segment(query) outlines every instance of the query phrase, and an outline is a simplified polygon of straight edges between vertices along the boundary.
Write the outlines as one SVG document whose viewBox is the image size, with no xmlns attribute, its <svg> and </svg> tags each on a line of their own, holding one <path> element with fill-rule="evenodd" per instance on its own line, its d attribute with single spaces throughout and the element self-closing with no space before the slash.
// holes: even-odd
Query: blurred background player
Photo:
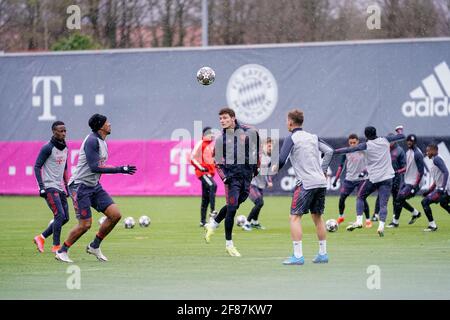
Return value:
<svg viewBox="0 0 450 320">
<path fill-rule="evenodd" d="M 215 167 L 213 155 L 214 151 L 214 136 L 210 127 L 205 127 L 202 132 L 202 140 L 198 141 L 193 150 L 191 156 L 191 163 L 195 168 L 195 173 L 201 182 L 202 188 L 202 197 L 200 215 L 201 213 L 200 226 L 203 227 L 206 223 L 206 215 L 208 207 L 210 205 L 211 213 L 211 217 L 214 217 L 217 213 L 215 210 L 215 201 L 217 185 L 213 178 L 215 174 Z"/>
<path fill-rule="evenodd" d="M 356 189 L 358 193 L 363 181 L 367 179 L 366 170 L 366 160 L 364 150 L 346 155 L 342 155 L 333 184 L 332 184 L 335 188 L 344 169 L 346 170 L 346 176 L 340 189 L 339 208 L 339 216 L 337 220 L 338 224 L 341 224 L 344 220 L 345 204 L 346 198 Z M 367 200 L 365 200 L 364 207 L 364 211 L 366 218 L 365 228 L 372 228 L 372 223 L 370 219 L 370 209 Z M 354 147 L 360 142 L 357 134 L 351 133 L 348 138 L 348 143 L 349 147 Z"/>
<path fill-rule="evenodd" d="M 100 246 L 103 239 L 110 233 L 121 217 L 119 209 L 110 196 L 102 187 L 99 181 L 102 174 L 114 174 L 119 173 L 130 174 L 134 174 L 136 170 L 136 166 L 126 166 L 114 167 L 105 165 L 108 158 L 108 149 L 105 139 L 111 132 L 111 125 L 105 116 L 98 114 L 94 114 L 89 120 L 89 125 L 93 132 L 86 137 L 81 146 L 78 161 L 75 171 L 69 182 L 69 190 L 73 201 L 76 214 L 79 223 L 71 230 L 69 236 L 60 249 L 56 253 L 55 259 L 65 262 L 73 262 L 68 255 L 69 248 L 86 232 L 90 229 L 92 222 L 91 206 L 99 212 L 103 212 L 106 217 L 94 239 L 86 248 L 87 253 L 95 255 L 99 261 L 105 261 L 109 260 L 101 253 Z"/>
<path fill-rule="evenodd" d="M 406 200 L 411 198 L 420 190 L 420 183 L 424 174 L 425 165 L 424 162 L 424 157 L 420 149 L 416 146 L 417 138 L 414 134 L 409 134 L 406 139 L 407 148 L 406 157 L 406 170 L 404 176 L 404 181 L 396 198 L 394 198 L 394 215 L 393 220 L 388 227 L 398 227 L 401 212 L 403 208 L 407 209 L 412 215 L 409 224 L 413 224 L 421 215 L 419 211 L 413 208 Z"/>
<path fill-rule="evenodd" d="M 406 158 L 404 150 L 395 142 L 390 143 L 390 151 L 392 164 L 395 174 L 392 180 L 392 186 L 391 191 L 393 202 L 393 208 L 395 205 L 395 199 L 397 198 L 401 184 L 403 183 L 403 175 L 406 170 Z M 377 196 L 374 214 L 372 218 L 373 222 L 378 220 L 380 207 L 379 200 L 379 196 Z M 391 228 L 395 226 L 391 222 L 387 227 Z M 394 134 L 389 132 L 388 137 L 394 136 Z"/>
<path fill-rule="evenodd" d="M 430 173 L 433 180 L 434 181 L 430 189 L 423 194 L 424 198 L 421 202 L 429 223 L 428 227 L 423 230 L 426 232 L 430 232 L 437 231 L 437 226 L 433 217 L 430 205 L 436 203 L 440 203 L 442 207 L 450 214 L 450 209 L 448 203 L 446 190 L 450 189 L 449 173 L 448 169 L 443 160 L 438 154 L 438 148 L 436 144 L 429 144 L 426 151 L 428 158 L 432 160 L 432 164 L 430 169 Z"/>
<path fill-rule="evenodd" d="M 384 236 L 384 229 L 387 213 L 387 208 L 392 186 L 392 178 L 396 175 L 392 166 L 390 152 L 390 143 L 404 139 L 403 128 L 399 126 L 396 130 L 398 134 L 394 136 L 384 137 L 377 137 L 376 128 L 370 126 L 365 128 L 365 135 L 368 142 L 361 143 L 354 147 L 343 148 L 335 150 L 335 154 L 342 154 L 366 150 L 366 155 L 368 178 L 363 184 L 358 192 L 357 201 L 357 220 L 351 225 L 347 227 L 347 231 L 352 231 L 358 228 L 362 228 L 362 216 L 364 209 L 364 202 L 370 194 L 377 190 L 380 198 L 380 220 L 377 232 L 380 237 Z"/>
<path fill-rule="evenodd" d="M 236 119 L 235 112 L 230 108 L 224 108 L 219 111 L 219 118 L 220 124 L 223 130 L 222 135 L 216 139 L 215 150 L 215 159 L 218 173 L 225 185 L 226 205 L 219 211 L 218 215 L 205 225 L 206 232 L 205 237 L 206 242 L 209 243 L 210 239 L 220 222 L 225 219 L 225 228 L 226 250 L 230 256 L 241 256 L 232 241 L 232 233 L 235 215 L 238 208 L 247 198 L 249 194 L 250 184 L 254 176 L 258 175 L 259 155 L 259 137 L 257 131 L 249 127 L 240 124 Z"/>
<path fill-rule="evenodd" d="M 272 141 L 270 137 L 265 140 L 265 141 L 262 147 L 262 152 L 260 160 L 260 169 L 259 174 L 252 179 L 250 187 L 250 191 L 249 196 L 250 200 L 254 203 L 254 207 L 251 210 L 247 218 L 247 223 L 243 224 L 243 229 L 247 231 L 254 229 L 266 229 L 259 223 L 259 215 L 261 210 L 264 205 L 264 201 L 263 197 L 264 193 L 264 189 L 273 187 L 271 173 L 268 171 L 270 170 L 269 165 L 271 160 L 272 148 Z"/>
<path fill-rule="evenodd" d="M 311 212 L 312 219 L 316 227 L 316 231 L 319 242 L 319 251 L 312 263 L 328 263 L 328 257 L 326 247 L 326 230 L 322 215 L 324 213 L 327 182 L 326 174 L 333 155 L 333 149 L 315 135 L 307 132 L 302 129 L 304 119 L 304 115 L 302 111 L 296 109 L 289 112 L 287 118 L 287 128 L 291 135 L 284 140 L 280 154 L 278 165 L 274 165 L 272 169 L 275 172 L 283 167 L 289 157 L 296 176 L 297 184 L 294 191 L 290 213 L 290 222 L 291 236 L 293 243 L 293 255 L 282 263 L 285 265 L 304 265 L 304 260 L 302 246 L 303 232 L 301 222 L 302 216 Z M 321 165 L 321 154 L 323 154 L 323 160 Z"/>
<path fill-rule="evenodd" d="M 34 168 L 35 175 L 39 188 L 39 195 L 45 199 L 54 216 L 53 221 L 44 232 L 33 238 L 39 252 L 44 252 L 44 243 L 46 238 L 53 234 L 53 242 L 52 253 L 60 249 L 60 237 L 62 226 L 69 221 L 69 213 L 66 193 L 68 181 L 67 168 L 67 161 L 68 149 L 65 142 L 66 132 L 65 124 L 61 121 L 57 121 L 52 124 L 52 129 L 53 135 L 50 141 L 42 147 L 36 160 Z"/>
</svg>

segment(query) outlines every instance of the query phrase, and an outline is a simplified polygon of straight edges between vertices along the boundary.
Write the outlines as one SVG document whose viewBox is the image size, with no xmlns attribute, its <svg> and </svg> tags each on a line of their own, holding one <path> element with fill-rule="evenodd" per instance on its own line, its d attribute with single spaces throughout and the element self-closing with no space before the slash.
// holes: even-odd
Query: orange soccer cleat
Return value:
<svg viewBox="0 0 450 320">
<path fill-rule="evenodd" d="M 365 226 L 365 228 L 372 228 L 373 225 L 371 220 L 370 219 L 366 219 Z"/>
<path fill-rule="evenodd" d="M 337 223 L 340 224 L 343 222 L 345 221 L 343 220 L 345 220 L 343 216 L 340 216 L 339 218 L 338 216 Z"/>
<path fill-rule="evenodd" d="M 37 250 L 41 253 L 45 252 L 44 251 L 44 249 L 45 239 L 41 236 L 43 235 L 39 235 L 35 237 L 34 237 L 33 241 L 36 245 L 37 246 Z"/>
<path fill-rule="evenodd" d="M 56 253 L 59 249 L 60 251 L 61 245 L 55 245 L 53 246 L 52 247 L 51 252 L 54 253 Z"/>
</svg>

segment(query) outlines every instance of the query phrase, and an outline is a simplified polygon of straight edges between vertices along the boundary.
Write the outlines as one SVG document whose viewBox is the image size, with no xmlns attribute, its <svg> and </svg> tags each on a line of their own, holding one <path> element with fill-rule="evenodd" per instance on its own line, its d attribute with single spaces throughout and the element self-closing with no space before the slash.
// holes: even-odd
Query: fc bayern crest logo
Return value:
<svg viewBox="0 0 450 320">
<path fill-rule="evenodd" d="M 266 120 L 272 113 L 276 106 L 278 98 L 278 89 L 276 81 L 271 72 L 266 68 L 257 64 L 248 64 L 240 67 L 233 73 L 229 80 L 227 88 L 227 100 L 228 104 L 236 113 L 238 120 L 248 124 L 258 124 Z"/>
</svg>

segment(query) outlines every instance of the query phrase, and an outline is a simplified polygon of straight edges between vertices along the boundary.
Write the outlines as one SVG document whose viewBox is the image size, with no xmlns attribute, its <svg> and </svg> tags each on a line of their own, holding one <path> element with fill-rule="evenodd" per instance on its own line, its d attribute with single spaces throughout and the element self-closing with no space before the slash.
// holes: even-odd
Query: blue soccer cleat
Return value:
<svg viewBox="0 0 450 320">
<path fill-rule="evenodd" d="M 328 255 L 326 254 L 323 255 L 317 254 L 315 258 L 313 259 L 313 263 L 328 263 L 329 259 L 328 260 Z"/>
<path fill-rule="evenodd" d="M 287 259 L 284 262 L 283 260 L 283 265 L 303 265 L 304 263 L 304 257 L 297 258 L 293 255 Z"/>
</svg>

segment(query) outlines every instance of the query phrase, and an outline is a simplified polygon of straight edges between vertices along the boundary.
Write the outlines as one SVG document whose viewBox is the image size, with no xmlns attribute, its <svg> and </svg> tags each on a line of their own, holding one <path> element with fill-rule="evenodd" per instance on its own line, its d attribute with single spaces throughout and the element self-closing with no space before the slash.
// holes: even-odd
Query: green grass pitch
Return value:
<svg viewBox="0 0 450 320">
<path fill-rule="evenodd" d="M 152 221 L 150 228 L 124 229 L 122 221 L 102 244 L 102 250 L 110 261 L 104 264 L 84 252 L 85 247 L 93 238 L 98 227 L 97 222 L 101 215 L 95 212 L 93 228 L 70 249 L 70 256 L 80 269 L 81 289 L 68 289 L 66 283 L 70 276 L 67 272 L 68 265 L 55 260 L 50 250 L 51 238 L 47 239 L 45 253 L 39 254 L 31 240 L 42 231 L 52 216 L 44 201 L 37 197 L 0 197 L 0 299 L 304 299 L 450 299 L 450 216 L 437 205 L 433 206 L 435 219 L 439 228 L 436 233 L 423 233 L 427 223 L 424 216 L 411 226 L 407 225 L 410 214 L 404 211 L 398 229 L 386 229 L 385 238 L 378 238 L 375 228 L 347 232 L 344 225 L 335 233 L 328 233 L 328 249 L 330 264 L 314 265 L 311 260 L 319 248 L 310 216 L 305 216 L 303 245 L 306 262 L 305 266 L 283 266 L 281 261 L 292 253 L 288 221 L 290 197 L 267 197 L 259 219 L 268 229 L 244 232 L 239 228 L 234 228 L 234 243 L 243 256 L 239 258 L 226 256 L 223 224 L 217 231 L 209 245 L 203 241 L 204 230 L 199 227 L 199 198 L 115 197 L 124 217 L 132 216 L 137 220 L 140 215 L 149 215 Z M 325 219 L 337 217 L 337 197 L 327 197 Z M 375 274 L 367 272 L 370 265 L 379 270 L 380 287 L 369 289 L 367 283 L 371 283 Z M 354 219 L 355 198 L 348 198 L 345 225 Z M 63 228 L 62 239 L 76 222 L 70 202 L 70 222 Z M 237 213 L 247 215 L 252 204 L 248 200 Z M 412 199 L 413 206 L 420 208 L 420 197 Z M 224 203 L 223 198 L 218 198 L 218 208 Z M 391 219 L 392 211 L 390 203 L 388 223 Z M 368 200 L 373 209 L 374 198 Z"/>
</svg>

